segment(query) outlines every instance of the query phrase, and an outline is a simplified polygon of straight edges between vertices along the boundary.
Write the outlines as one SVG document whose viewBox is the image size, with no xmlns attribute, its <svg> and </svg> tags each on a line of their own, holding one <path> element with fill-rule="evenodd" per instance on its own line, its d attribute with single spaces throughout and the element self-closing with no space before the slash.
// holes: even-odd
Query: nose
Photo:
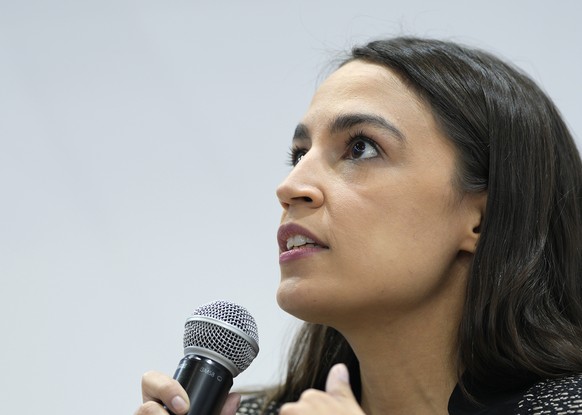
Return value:
<svg viewBox="0 0 582 415">
<path fill-rule="evenodd" d="M 278 187 L 276 193 L 282 207 L 287 210 L 292 206 L 304 206 L 310 208 L 318 208 L 323 204 L 324 200 L 322 173 L 318 160 L 313 150 L 304 155 L 285 179 Z"/>
</svg>

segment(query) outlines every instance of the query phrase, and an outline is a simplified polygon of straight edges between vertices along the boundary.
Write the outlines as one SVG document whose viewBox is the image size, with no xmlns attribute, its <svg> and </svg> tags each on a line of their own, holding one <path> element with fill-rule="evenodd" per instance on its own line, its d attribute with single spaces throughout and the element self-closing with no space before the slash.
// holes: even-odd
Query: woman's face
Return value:
<svg viewBox="0 0 582 415">
<path fill-rule="evenodd" d="M 454 185 L 456 160 L 454 147 L 439 129 L 427 105 L 392 72 L 381 66 L 354 60 L 338 69 L 318 89 L 307 112 L 295 132 L 292 143 L 292 160 L 295 165 L 276 192 L 283 209 L 279 233 L 281 280 L 277 295 L 278 302 L 283 309 L 304 320 L 336 326 L 387 313 L 394 317 L 437 301 L 462 301 L 468 258 L 475 247 L 482 206 L 472 195 L 461 195 Z"/>
</svg>

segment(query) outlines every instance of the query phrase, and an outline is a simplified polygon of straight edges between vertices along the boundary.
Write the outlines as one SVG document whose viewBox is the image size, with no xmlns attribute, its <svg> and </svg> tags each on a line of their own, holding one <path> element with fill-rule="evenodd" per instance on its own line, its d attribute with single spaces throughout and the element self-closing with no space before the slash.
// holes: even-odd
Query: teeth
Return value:
<svg viewBox="0 0 582 415">
<path fill-rule="evenodd" d="M 286 246 L 288 250 L 290 250 L 296 247 L 302 246 L 310 243 L 313 244 L 316 242 L 307 237 L 302 235 L 295 235 L 287 239 L 287 243 Z"/>
</svg>

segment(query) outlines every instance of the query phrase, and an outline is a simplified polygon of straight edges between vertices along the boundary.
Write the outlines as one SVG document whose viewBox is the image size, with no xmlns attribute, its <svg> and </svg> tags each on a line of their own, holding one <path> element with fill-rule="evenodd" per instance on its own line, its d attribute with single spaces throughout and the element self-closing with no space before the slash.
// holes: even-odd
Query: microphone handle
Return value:
<svg viewBox="0 0 582 415">
<path fill-rule="evenodd" d="M 233 377 L 231 372 L 220 364 L 210 359 L 192 354 L 188 354 L 180 362 L 176 371 L 174 377 L 184 388 L 189 396 L 190 404 L 188 415 L 219 415 L 233 384 Z M 169 415 L 174 415 L 171 411 Z"/>
</svg>

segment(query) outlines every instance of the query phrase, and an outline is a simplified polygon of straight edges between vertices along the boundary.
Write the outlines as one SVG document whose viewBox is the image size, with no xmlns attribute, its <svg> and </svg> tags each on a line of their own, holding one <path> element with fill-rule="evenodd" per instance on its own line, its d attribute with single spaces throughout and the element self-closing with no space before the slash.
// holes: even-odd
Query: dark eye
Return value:
<svg viewBox="0 0 582 415">
<path fill-rule="evenodd" d="M 301 148 L 291 148 L 289 152 L 289 164 L 294 167 L 303 157 L 307 152 L 307 149 Z"/>
<path fill-rule="evenodd" d="M 355 159 L 364 159 L 371 158 L 375 157 L 379 155 L 376 145 L 368 139 L 361 137 L 356 137 L 350 142 L 348 149 L 348 158 Z"/>
</svg>

